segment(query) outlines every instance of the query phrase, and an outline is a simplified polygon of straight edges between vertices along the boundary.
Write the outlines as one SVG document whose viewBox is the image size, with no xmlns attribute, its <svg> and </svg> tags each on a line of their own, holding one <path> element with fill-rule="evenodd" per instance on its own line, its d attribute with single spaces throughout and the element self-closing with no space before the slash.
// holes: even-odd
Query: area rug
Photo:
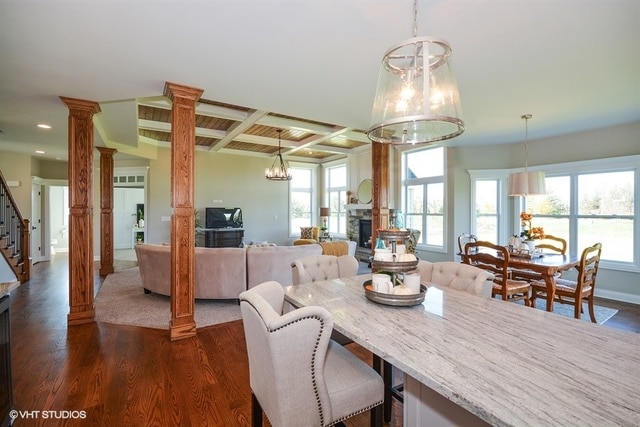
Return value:
<svg viewBox="0 0 640 427">
<path fill-rule="evenodd" d="M 594 304 L 594 308 L 597 324 L 603 324 L 614 316 L 619 310 L 600 306 Z M 553 313 L 573 318 L 574 316 L 574 306 L 566 304 L 554 303 Z M 542 310 L 546 310 L 546 300 L 538 298 L 536 300 L 536 308 Z M 581 316 L 581 320 L 591 322 L 587 305 L 584 303 L 584 311 Z"/>
<path fill-rule="evenodd" d="M 171 316 L 170 311 L 170 297 L 154 294 L 144 294 L 138 267 L 121 270 L 109 275 L 104 281 L 95 300 L 95 317 L 97 321 L 116 324 L 136 326 L 160 329 L 168 329 Z M 241 318 L 240 307 L 237 301 L 232 300 L 226 301 L 196 300 L 195 307 L 195 321 L 198 328 L 237 320 Z"/>
</svg>

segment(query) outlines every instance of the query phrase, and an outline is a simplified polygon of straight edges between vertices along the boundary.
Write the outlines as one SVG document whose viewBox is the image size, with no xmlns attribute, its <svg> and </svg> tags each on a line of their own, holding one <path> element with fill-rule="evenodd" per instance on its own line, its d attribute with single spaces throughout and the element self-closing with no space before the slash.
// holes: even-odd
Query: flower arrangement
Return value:
<svg viewBox="0 0 640 427">
<path fill-rule="evenodd" d="M 525 212 L 521 212 L 520 216 L 521 224 L 523 229 L 520 236 L 526 240 L 530 240 L 545 239 L 545 234 L 543 227 L 532 227 L 532 223 L 533 215 L 529 213 Z"/>
</svg>

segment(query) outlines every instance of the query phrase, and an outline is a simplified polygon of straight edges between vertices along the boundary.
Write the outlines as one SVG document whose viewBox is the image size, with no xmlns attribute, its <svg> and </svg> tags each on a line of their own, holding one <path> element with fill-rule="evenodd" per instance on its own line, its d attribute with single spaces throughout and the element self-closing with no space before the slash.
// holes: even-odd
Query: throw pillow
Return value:
<svg viewBox="0 0 640 427">
<path fill-rule="evenodd" d="M 313 227 L 300 227 L 301 233 L 301 239 L 313 239 L 313 231 L 312 233 Z"/>
</svg>

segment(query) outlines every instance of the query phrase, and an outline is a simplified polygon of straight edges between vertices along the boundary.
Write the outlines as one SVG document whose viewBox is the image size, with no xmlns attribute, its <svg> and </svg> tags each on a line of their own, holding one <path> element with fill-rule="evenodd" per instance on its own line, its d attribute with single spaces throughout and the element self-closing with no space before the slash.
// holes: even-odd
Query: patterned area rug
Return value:
<svg viewBox="0 0 640 427">
<path fill-rule="evenodd" d="M 95 317 L 97 321 L 118 324 L 169 330 L 170 315 L 170 297 L 154 294 L 144 294 L 138 267 L 121 270 L 109 275 L 102 284 L 95 301 Z M 218 301 L 204 300 L 197 300 L 195 306 L 195 319 L 197 328 L 241 319 L 240 307 L 237 301 L 231 300 Z"/>
<path fill-rule="evenodd" d="M 594 308 L 597 324 L 603 324 L 614 316 L 619 311 L 615 309 L 594 305 Z M 566 304 L 554 303 L 554 308 L 553 313 L 573 318 L 574 316 L 574 306 Z M 581 320 L 591 322 L 587 304 L 583 304 L 584 310 L 580 318 Z M 536 301 L 536 308 L 542 310 L 546 310 L 546 300 L 538 298 Z M 521 301 L 517 302 L 521 304 Z"/>
</svg>

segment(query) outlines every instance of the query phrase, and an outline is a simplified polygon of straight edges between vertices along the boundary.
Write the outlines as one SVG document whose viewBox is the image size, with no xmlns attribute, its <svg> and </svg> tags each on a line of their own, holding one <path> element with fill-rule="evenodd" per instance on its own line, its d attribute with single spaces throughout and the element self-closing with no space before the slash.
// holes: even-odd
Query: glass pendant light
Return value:
<svg viewBox="0 0 640 427">
<path fill-rule="evenodd" d="M 456 137 L 464 132 L 465 126 L 461 116 L 460 100 L 457 86 L 450 62 L 451 48 L 445 40 L 429 37 L 417 37 L 417 0 L 414 1 L 413 37 L 390 48 L 385 54 L 382 61 L 371 118 L 370 127 L 367 132 L 368 138 L 374 142 L 401 144 L 407 143 L 414 144 L 435 142 Z"/>
</svg>

